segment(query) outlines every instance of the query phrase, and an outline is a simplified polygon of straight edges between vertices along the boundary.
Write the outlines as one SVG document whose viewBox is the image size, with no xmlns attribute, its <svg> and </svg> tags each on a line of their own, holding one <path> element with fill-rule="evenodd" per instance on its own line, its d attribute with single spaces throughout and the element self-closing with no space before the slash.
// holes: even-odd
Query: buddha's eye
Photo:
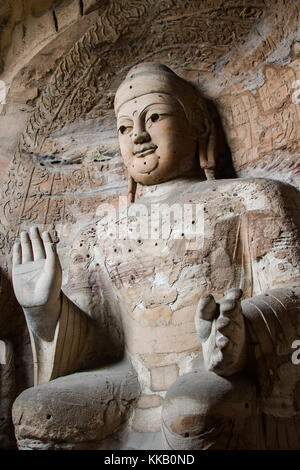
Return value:
<svg viewBox="0 0 300 470">
<path fill-rule="evenodd" d="M 119 133 L 123 135 L 129 133 L 132 128 L 133 127 L 129 126 L 121 125 L 119 128 Z"/>
<path fill-rule="evenodd" d="M 159 120 L 159 114 L 155 113 L 151 115 L 150 118 L 151 122 L 155 122 Z"/>
</svg>

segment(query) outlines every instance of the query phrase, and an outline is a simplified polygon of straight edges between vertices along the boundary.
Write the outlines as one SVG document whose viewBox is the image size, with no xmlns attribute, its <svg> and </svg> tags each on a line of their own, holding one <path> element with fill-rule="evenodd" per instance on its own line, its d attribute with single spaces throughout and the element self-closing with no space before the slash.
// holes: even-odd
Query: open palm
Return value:
<svg viewBox="0 0 300 470">
<path fill-rule="evenodd" d="M 42 306 L 46 307 L 57 302 L 60 294 L 62 276 L 60 263 L 57 255 L 55 247 L 48 232 L 44 232 L 41 237 L 37 227 L 32 227 L 29 232 L 21 232 L 21 241 L 14 244 L 13 263 L 13 285 L 16 297 L 21 306 L 25 309 Z"/>
</svg>

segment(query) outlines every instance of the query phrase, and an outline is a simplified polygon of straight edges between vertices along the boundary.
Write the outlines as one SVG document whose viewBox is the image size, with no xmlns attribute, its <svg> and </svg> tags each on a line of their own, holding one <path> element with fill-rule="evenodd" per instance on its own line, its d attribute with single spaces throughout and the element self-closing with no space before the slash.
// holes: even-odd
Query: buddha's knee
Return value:
<svg viewBox="0 0 300 470">
<path fill-rule="evenodd" d="M 251 384 L 247 378 L 237 375 L 230 377 L 222 377 L 208 371 L 198 371 L 181 376 L 169 389 L 166 396 L 162 412 L 162 430 L 165 449 L 191 450 L 196 449 L 208 449 L 257 448 L 257 433 L 256 396 L 255 386 Z"/>
<path fill-rule="evenodd" d="M 25 390 L 16 400 L 13 406 L 13 420 L 19 449 L 72 449 L 97 448 L 97 444 L 115 433 L 129 417 L 134 403 L 139 394 L 139 386 L 136 374 L 132 369 L 117 365 L 105 369 L 78 373 L 56 379 L 47 383 Z"/>
</svg>

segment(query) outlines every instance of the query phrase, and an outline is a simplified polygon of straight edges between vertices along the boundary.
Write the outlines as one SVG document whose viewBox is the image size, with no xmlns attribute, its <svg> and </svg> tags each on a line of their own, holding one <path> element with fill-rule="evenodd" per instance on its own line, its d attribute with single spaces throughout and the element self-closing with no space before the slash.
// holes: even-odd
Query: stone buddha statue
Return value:
<svg viewBox="0 0 300 470">
<path fill-rule="evenodd" d="M 192 85 L 161 64 L 145 63 L 132 68 L 116 93 L 115 108 L 121 152 L 128 176 L 128 207 L 104 215 L 99 207 L 99 220 L 81 231 L 71 250 L 68 287 L 61 292 L 61 269 L 55 247 L 48 232 L 40 236 L 37 226 L 21 234 L 21 241 L 14 246 L 13 278 L 15 294 L 24 311 L 31 337 L 35 368 L 35 387 L 24 391 L 15 402 L 13 412 L 16 434 L 20 448 L 102 448 L 119 432 L 141 449 L 141 436 L 159 432 L 161 426 L 164 444 L 167 449 L 254 448 L 300 448 L 299 437 L 300 377 L 297 366 L 292 363 L 292 344 L 300 333 L 299 313 L 300 277 L 299 215 L 300 200 L 298 191 L 289 185 L 261 178 L 231 178 L 226 143 L 214 110 Z"/>
</svg>

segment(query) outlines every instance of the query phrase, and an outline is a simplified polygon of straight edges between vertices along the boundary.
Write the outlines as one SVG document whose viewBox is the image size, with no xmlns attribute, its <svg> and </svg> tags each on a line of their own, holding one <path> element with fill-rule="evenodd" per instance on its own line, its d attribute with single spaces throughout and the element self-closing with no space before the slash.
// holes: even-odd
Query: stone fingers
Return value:
<svg viewBox="0 0 300 470">
<path fill-rule="evenodd" d="M 242 295 L 243 295 L 243 291 L 239 288 L 230 288 L 225 294 L 224 298 L 229 300 L 233 300 L 235 301 L 241 299 Z"/>
<path fill-rule="evenodd" d="M 22 257 L 21 244 L 19 241 L 15 243 L 13 247 L 13 266 L 16 266 L 22 263 Z"/>
<path fill-rule="evenodd" d="M 54 260 L 56 256 L 56 250 L 55 245 L 52 240 L 51 236 L 49 232 L 44 232 L 42 235 L 44 246 L 45 251 L 46 255 L 46 259 L 50 260 Z"/>
<path fill-rule="evenodd" d="M 227 291 L 224 296 L 219 302 L 220 314 L 224 314 L 225 316 L 229 316 L 234 313 L 237 313 L 236 307 L 240 307 L 240 300 L 243 294 L 242 290 L 238 288 L 232 288 Z"/>
<path fill-rule="evenodd" d="M 197 309 L 197 314 L 200 318 L 204 320 L 211 321 L 215 318 L 217 311 L 217 305 L 213 296 L 213 295 L 209 294 L 205 294 L 200 298 Z"/>
<path fill-rule="evenodd" d="M 38 227 L 35 226 L 30 229 L 30 235 L 33 253 L 34 260 L 45 259 L 45 251 L 43 242 L 39 232 Z"/>
<path fill-rule="evenodd" d="M 33 261 L 33 252 L 30 238 L 28 232 L 24 232 L 21 232 L 20 238 L 21 242 L 22 264 L 28 262 Z"/>
<path fill-rule="evenodd" d="M 20 241 L 15 242 L 13 249 L 13 264 L 14 266 L 25 263 L 35 261 L 46 259 L 51 259 L 55 258 L 56 251 L 55 249 L 55 245 L 52 240 L 49 232 L 44 232 L 41 237 L 38 227 L 35 226 L 31 228 L 29 233 L 25 231 L 21 232 L 20 237 Z"/>
<path fill-rule="evenodd" d="M 202 341 L 206 341 L 208 338 L 211 332 L 212 323 L 214 319 L 217 315 L 218 308 L 214 298 L 211 294 L 206 294 L 200 298 L 197 308 L 195 318 L 195 324 L 196 330 L 201 340 Z"/>
</svg>

